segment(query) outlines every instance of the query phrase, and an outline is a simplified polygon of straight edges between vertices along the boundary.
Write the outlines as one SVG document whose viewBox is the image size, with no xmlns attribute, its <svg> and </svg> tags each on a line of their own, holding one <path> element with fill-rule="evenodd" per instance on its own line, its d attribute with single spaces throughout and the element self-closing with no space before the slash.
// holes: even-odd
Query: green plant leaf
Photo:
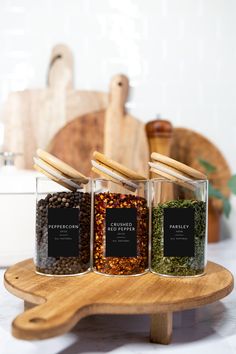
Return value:
<svg viewBox="0 0 236 354">
<path fill-rule="evenodd" d="M 214 172 L 216 171 L 216 167 L 212 165 L 212 164 L 205 160 L 200 158 L 199 160 L 198 160 L 201 166 L 205 169 L 206 173 L 210 173 L 209 174 Z"/>
<path fill-rule="evenodd" d="M 229 199 L 225 198 L 223 200 L 223 209 L 224 215 L 228 218 L 230 214 L 231 210 L 231 205 Z"/>
<path fill-rule="evenodd" d="M 236 195 L 236 175 L 233 175 L 228 182 L 228 186 L 234 195 L 235 193 Z"/>
<path fill-rule="evenodd" d="M 210 197 L 222 200 L 225 198 L 221 192 L 217 189 L 214 188 L 210 182 L 208 188 L 208 193 L 209 197 Z"/>
<path fill-rule="evenodd" d="M 209 197 L 214 198 L 221 200 L 222 200 L 223 204 L 223 209 L 224 215 L 228 218 L 230 214 L 231 210 L 231 205 L 229 199 L 224 196 L 218 189 L 215 189 L 209 182 L 208 191 Z"/>
</svg>

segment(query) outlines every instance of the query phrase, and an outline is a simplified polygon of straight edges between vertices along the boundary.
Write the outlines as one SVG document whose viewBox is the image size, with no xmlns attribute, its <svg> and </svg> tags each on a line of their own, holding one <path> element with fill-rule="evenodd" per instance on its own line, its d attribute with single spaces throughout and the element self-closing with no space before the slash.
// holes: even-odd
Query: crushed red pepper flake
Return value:
<svg viewBox="0 0 236 354">
<path fill-rule="evenodd" d="M 99 193 L 95 195 L 94 245 L 94 268 L 99 272 L 111 275 L 132 275 L 144 273 L 148 267 L 148 213 L 149 213 L 146 199 L 142 197 L 129 194 L 125 194 L 105 192 L 103 193 Z M 109 208 L 137 208 L 137 257 L 105 257 L 105 249 L 106 233 L 105 229 L 106 209 Z"/>
</svg>

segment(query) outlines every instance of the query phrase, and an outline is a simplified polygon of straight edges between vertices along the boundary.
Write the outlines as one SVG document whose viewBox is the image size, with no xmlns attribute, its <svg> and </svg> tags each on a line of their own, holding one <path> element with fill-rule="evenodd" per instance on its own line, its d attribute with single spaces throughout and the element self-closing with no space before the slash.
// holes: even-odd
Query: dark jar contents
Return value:
<svg viewBox="0 0 236 354">
<path fill-rule="evenodd" d="M 95 271 L 109 275 L 136 275 L 144 273 L 148 268 L 148 216 L 149 212 L 146 198 L 129 194 L 112 193 L 108 192 L 95 194 L 94 237 L 94 260 L 93 265 Z"/>
<path fill-rule="evenodd" d="M 194 276 L 204 274 L 205 262 L 206 234 L 206 202 L 195 200 L 172 200 L 152 208 L 152 218 L 151 263 L 151 270 L 156 273 L 172 276 Z"/>
<path fill-rule="evenodd" d="M 77 192 L 63 192 L 48 194 L 44 199 L 40 199 L 37 204 L 36 213 L 36 272 L 52 275 L 70 275 L 79 274 L 87 271 L 90 267 L 90 234 L 91 212 L 91 193 Z"/>
</svg>

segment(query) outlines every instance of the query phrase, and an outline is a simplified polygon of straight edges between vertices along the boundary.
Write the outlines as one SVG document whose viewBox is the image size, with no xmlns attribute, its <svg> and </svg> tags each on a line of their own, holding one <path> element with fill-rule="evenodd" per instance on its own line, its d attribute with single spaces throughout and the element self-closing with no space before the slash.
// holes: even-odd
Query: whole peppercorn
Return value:
<svg viewBox="0 0 236 354">
<path fill-rule="evenodd" d="M 132 275 L 144 273 L 148 267 L 148 216 L 149 212 L 146 199 L 145 198 L 129 194 L 125 194 L 105 192 L 96 194 L 95 196 L 94 227 L 94 269 L 101 273 L 112 275 Z M 115 256 L 117 257 L 106 256 L 106 214 L 107 209 L 113 209 L 115 208 L 123 208 L 128 209 L 132 208 L 136 210 L 137 223 L 136 236 L 136 256 Z"/>
<path fill-rule="evenodd" d="M 75 192 L 59 192 L 61 193 L 48 194 L 45 198 L 38 201 L 36 211 L 36 256 L 35 263 L 37 272 L 52 275 L 69 275 L 82 273 L 88 270 L 90 266 L 90 231 L 91 209 L 91 196 L 89 193 Z M 78 226 L 78 241 L 76 244 L 78 256 L 61 256 L 53 257 L 48 255 L 49 243 L 49 234 L 48 225 L 49 209 L 64 209 L 68 212 L 68 208 L 75 208 L 78 212 L 78 219 L 76 223 Z"/>
</svg>

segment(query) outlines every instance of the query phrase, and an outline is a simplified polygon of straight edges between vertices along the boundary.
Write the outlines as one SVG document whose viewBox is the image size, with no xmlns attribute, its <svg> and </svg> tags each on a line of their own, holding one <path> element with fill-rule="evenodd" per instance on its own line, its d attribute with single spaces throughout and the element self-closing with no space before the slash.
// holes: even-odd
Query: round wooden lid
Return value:
<svg viewBox="0 0 236 354">
<path fill-rule="evenodd" d="M 188 181 L 184 181 L 181 179 L 160 170 L 158 170 L 150 165 L 150 172 L 152 172 L 157 175 L 157 178 L 163 180 L 164 177 L 165 182 L 169 181 L 177 184 L 180 186 L 188 189 L 194 191 L 195 189 L 194 183 L 192 184 L 191 182 L 195 182 L 189 178 Z"/>
<path fill-rule="evenodd" d="M 84 184 L 88 183 L 88 178 L 72 167 L 61 160 L 57 158 L 51 154 L 41 149 L 37 149 L 37 156 L 42 160 L 53 167 L 58 171 L 59 171 L 65 175 L 70 179 L 75 179 L 79 181 Z"/>
<path fill-rule="evenodd" d="M 92 171 L 100 175 L 105 178 L 110 180 L 114 182 L 122 185 L 128 189 L 132 191 L 135 191 L 138 187 L 138 185 L 134 183 L 135 182 L 129 180 L 123 175 L 118 172 L 117 171 L 110 168 L 107 168 L 107 166 L 103 164 L 93 160 L 91 161 L 93 168 L 92 166 Z"/>
<path fill-rule="evenodd" d="M 186 177 L 187 175 L 190 179 L 192 177 L 195 179 L 207 179 L 207 176 L 201 172 L 190 167 L 178 161 L 164 155 L 154 152 L 151 155 L 152 160 L 157 163 L 157 169 L 158 167 L 158 163 L 160 163 L 169 167 L 170 174 L 173 174 L 173 170 L 177 172 L 181 175 Z"/>
<path fill-rule="evenodd" d="M 103 154 L 96 151 L 93 154 L 93 156 L 97 163 L 101 164 L 107 168 L 109 171 L 109 168 L 112 172 L 116 172 L 123 176 L 124 178 L 132 180 L 146 180 L 146 178 L 144 176 L 140 175 L 134 171 L 119 163 L 109 158 L 108 158 Z"/>
<path fill-rule="evenodd" d="M 34 164 L 34 169 L 43 174 L 48 178 L 64 187 L 72 191 L 75 191 L 75 189 L 68 185 L 63 181 L 62 180 L 55 177 L 44 170 L 38 166 L 39 165 Z"/>
<path fill-rule="evenodd" d="M 39 158 L 34 158 L 34 168 L 38 171 L 43 174 L 47 177 L 61 185 L 73 191 L 74 191 L 81 188 L 80 180 L 77 179 L 73 181 L 70 179 L 65 175 L 44 161 Z"/>
</svg>

